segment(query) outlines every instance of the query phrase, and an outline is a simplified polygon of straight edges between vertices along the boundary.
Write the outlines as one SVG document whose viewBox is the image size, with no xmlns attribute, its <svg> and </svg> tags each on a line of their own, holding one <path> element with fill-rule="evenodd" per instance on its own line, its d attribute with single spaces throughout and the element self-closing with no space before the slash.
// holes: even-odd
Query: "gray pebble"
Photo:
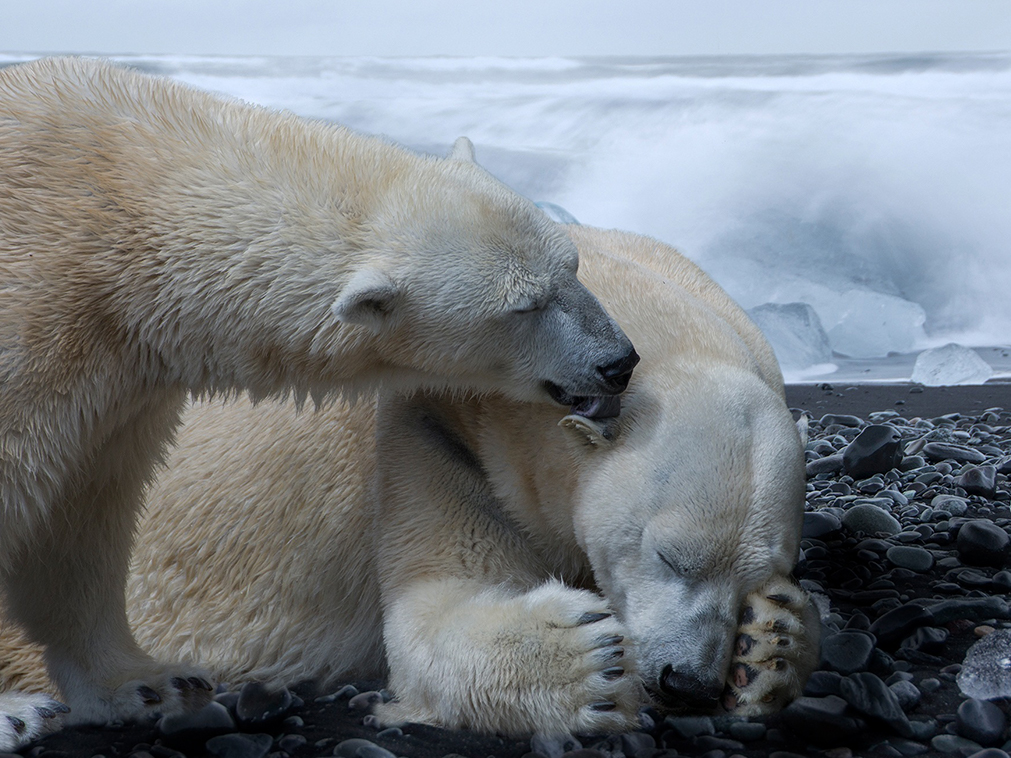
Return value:
<svg viewBox="0 0 1011 758">
<path fill-rule="evenodd" d="M 889 688 L 895 696 L 901 708 L 906 712 L 910 711 L 918 704 L 921 699 L 921 691 L 910 681 L 901 680 L 890 684 Z"/>
<path fill-rule="evenodd" d="M 983 748 L 979 744 L 959 736 L 947 734 L 934 736 L 931 740 L 931 748 L 939 752 L 946 753 L 957 753 L 963 755 L 968 755 Z"/>
<path fill-rule="evenodd" d="M 887 550 L 886 557 L 893 565 L 913 571 L 922 572 L 930 570 L 934 564 L 934 557 L 930 552 L 923 548 L 912 546 L 894 546 Z"/>
<path fill-rule="evenodd" d="M 530 745 L 531 752 L 537 753 L 548 758 L 559 758 L 565 753 L 582 748 L 582 744 L 574 737 L 570 735 L 562 736 L 553 736 L 535 735 L 531 738 Z"/>
<path fill-rule="evenodd" d="M 956 715 L 956 725 L 957 733 L 961 736 L 974 741 L 985 747 L 992 747 L 1003 743 L 1006 729 L 1006 719 L 1002 710 L 989 701 L 976 699 L 968 699 L 959 706 Z"/>
<path fill-rule="evenodd" d="M 292 707 L 292 697 L 289 691 L 283 687 L 278 690 L 269 689 L 259 682 L 248 682 L 241 688 L 236 706 L 236 717 L 240 724 L 252 725 L 271 721 L 280 718 Z"/>
<path fill-rule="evenodd" d="M 262 758 L 267 755 L 273 743 L 272 737 L 267 734 L 245 734 L 233 733 L 212 738 L 206 742 L 205 747 L 210 754 L 219 758 Z"/>
<path fill-rule="evenodd" d="M 227 708 L 219 703 L 213 701 L 197 711 L 166 716 L 158 722 L 158 730 L 162 735 L 174 737 L 184 737 L 215 734 L 235 730 L 235 722 Z"/>
<path fill-rule="evenodd" d="M 790 703 L 782 712 L 782 719 L 787 726 L 800 737 L 822 744 L 831 744 L 837 742 L 844 742 L 861 732 L 864 726 L 862 721 L 847 714 L 847 702 L 839 696 L 829 695 L 818 698 L 803 696 Z"/>
<path fill-rule="evenodd" d="M 886 722 L 902 735 L 909 736 L 908 720 L 895 694 L 879 677 L 869 672 L 860 672 L 842 679 L 840 694 L 854 709 L 866 715 Z"/>
<path fill-rule="evenodd" d="M 895 518 L 880 508 L 873 505 L 862 504 L 854 506 L 847 510 L 842 518 L 843 525 L 851 531 L 870 534 L 883 533 L 889 535 L 894 535 L 901 532 L 901 526 Z"/>
<path fill-rule="evenodd" d="M 1002 567 L 1008 562 L 1011 539 L 1005 531 L 990 521 L 982 519 L 976 519 L 964 523 L 959 530 L 956 542 L 956 546 L 961 562 L 972 565 Z"/>
<path fill-rule="evenodd" d="M 366 712 L 371 710 L 374 706 L 383 702 L 383 697 L 379 691 L 366 691 L 358 694 L 351 698 L 348 703 L 348 709 L 356 711 Z"/>
<path fill-rule="evenodd" d="M 379 746 L 368 740 L 357 738 L 352 738 L 343 741 L 337 744 L 333 751 L 333 755 L 342 758 L 356 758 L 358 754 L 358 750 L 364 748 L 378 748 Z"/>
<path fill-rule="evenodd" d="M 707 716 L 692 716 L 676 717 L 670 716 L 665 719 L 664 723 L 683 739 L 689 739 L 699 736 L 715 734 L 715 726 L 712 718 Z"/>
<path fill-rule="evenodd" d="M 966 467 L 954 481 L 953 484 L 964 489 L 970 494 L 980 495 L 991 499 L 996 493 L 996 480 L 997 468 L 992 465 Z"/>
<path fill-rule="evenodd" d="M 821 668 L 847 675 L 865 670 L 874 649 L 874 641 L 872 637 L 864 633 L 843 631 L 824 638 L 821 645 Z"/>
<path fill-rule="evenodd" d="M 930 461 L 937 462 L 948 460 L 954 460 L 961 463 L 983 463 L 986 459 L 983 454 L 969 447 L 950 443 L 933 441 L 926 443 L 920 452 Z"/>
<path fill-rule="evenodd" d="M 941 512 L 955 516 L 964 516 L 968 509 L 968 501 L 964 498 L 955 495 L 947 494 L 939 494 L 932 499 L 930 507 L 934 512 Z"/>
<path fill-rule="evenodd" d="M 765 737 L 767 728 L 765 724 L 761 722 L 748 722 L 740 721 L 731 723 L 727 731 L 733 738 L 743 742 L 747 742 L 759 740 Z"/>
<path fill-rule="evenodd" d="M 819 511 L 804 513 L 803 517 L 802 538 L 806 539 L 811 538 L 820 538 L 826 535 L 831 534 L 840 530 L 842 526 L 840 519 L 832 514 Z"/>
</svg>

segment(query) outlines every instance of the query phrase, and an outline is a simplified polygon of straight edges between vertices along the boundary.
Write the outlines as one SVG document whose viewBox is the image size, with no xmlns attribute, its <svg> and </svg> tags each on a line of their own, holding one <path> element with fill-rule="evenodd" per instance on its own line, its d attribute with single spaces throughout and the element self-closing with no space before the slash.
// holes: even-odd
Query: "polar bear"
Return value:
<svg viewBox="0 0 1011 758">
<path fill-rule="evenodd" d="M 569 227 L 581 255 L 581 275 L 644 352 L 617 417 L 588 418 L 544 402 L 524 403 L 492 396 L 469 400 L 393 393 L 298 414 L 290 402 L 200 402 L 189 408 L 168 466 L 150 491 L 128 587 L 129 614 L 141 645 L 160 657 L 187 660 L 233 684 L 252 679 L 280 686 L 311 678 L 328 687 L 347 677 L 386 677 L 397 698 L 379 714 L 389 724 L 405 720 L 509 734 L 613 731 L 630 727 L 644 697 L 672 707 L 721 708 L 744 714 L 769 712 L 797 694 L 816 661 L 818 614 L 789 576 L 798 554 L 804 492 L 802 445 L 783 397 L 781 376 L 769 346 L 740 309 L 695 266 L 662 243 L 628 234 Z M 25 650 L 5 650 L 2 677 L 10 685 L 45 687 Z"/>
<path fill-rule="evenodd" d="M 48 668 L 78 722 L 100 723 L 180 710 L 208 700 L 210 685 L 201 669 L 154 661 L 136 645 L 127 624 L 123 594 L 135 517 L 142 490 L 171 440 L 188 392 L 206 395 L 246 390 L 258 398 L 292 392 L 296 403 L 334 391 L 363 392 L 373 386 L 454 391 L 498 391 L 516 399 L 592 404 L 621 393 L 638 358 L 629 341 L 576 276 L 577 248 L 542 212 L 479 169 L 465 140 L 448 160 L 419 156 L 346 129 L 221 99 L 173 83 L 86 59 L 49 59 L 0 70 L 0 576 L 6 609 L 45 648 Z"/>
</svg>

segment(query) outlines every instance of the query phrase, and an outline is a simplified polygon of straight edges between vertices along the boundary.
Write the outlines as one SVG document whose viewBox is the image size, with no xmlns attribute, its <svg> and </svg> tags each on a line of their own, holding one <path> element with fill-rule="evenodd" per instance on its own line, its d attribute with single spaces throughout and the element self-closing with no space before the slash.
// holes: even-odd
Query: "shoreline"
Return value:
<svg viewBox="0 0 1011 758">
<path fill-rule="evenodd" d="M 1004 380 L 994 380 L 982 385 L 969 385 L 930 387 L 907 382 L 861 384 L 854 382 L 823 382 L 815 384 L 788 384 L 785 389 L 788 407 L 803 410 L 816 419 L 827 413 L 854 415 L 863 418 L 876 411 L 893 410 L 906 418 L 934 418 L 947 414 L 978 415 L 992 407 L 1011 408 L 1011 384 Z"/>
</svg>

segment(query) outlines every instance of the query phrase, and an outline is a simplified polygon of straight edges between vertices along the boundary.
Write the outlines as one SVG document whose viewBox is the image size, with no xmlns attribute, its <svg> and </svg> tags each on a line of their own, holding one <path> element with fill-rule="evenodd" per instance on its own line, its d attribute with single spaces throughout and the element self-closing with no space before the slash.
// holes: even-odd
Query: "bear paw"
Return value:
<svg viewBox="0 0 1011 758">
<path fill-rule="evenodd" d="M 183 666 L 162 666 L 154 664 L 139 671 L 130 672 L 105 687 L 86 687 L 81 689 L 83 698 L 67 694 L 71 709 L 66 724 L 106 724 L 120 722 L 153 722 L 165 716 L 198 710 L 210 702 L 214 693 L 214 688 L 205 672 L 199 669 Z M 67 691 L 72 694 L 76 689 L 71 686 Z"/>
<path fill-rule="evenodd" d="M 532 662 L 539 671 L 539 683 L 533 683 L 534 697 L 540 700 L 541 724 L 537 725 L 540 733 L 611 733 L 627 728 L 635 717 L 641 697 L 628 638 L 625 630 L 601 597 L 589 592 L 548 585 L 529 594 L 527 600 L 531 622 L 536 625 L 540 640 L 538 660 Z"/>
<path fill-rule="evenodd" d="M 0 693 L 0 751 L 13 751 L 58 728 L 62 715 L 70 711 L 68 707 L 43 694 L 14 692 Z"/>
<path fill-rule="evenodd" d="M 721 702 L 724 709 L 742 716 L 768 714 L 779 710 L 800 694 L 808 677 L 817 665 L 819 633 L 820 629 L 817 610 L 806 593 L 787 577 L 777 577 L 745 598 L 727 682 Z"/>
</svg>

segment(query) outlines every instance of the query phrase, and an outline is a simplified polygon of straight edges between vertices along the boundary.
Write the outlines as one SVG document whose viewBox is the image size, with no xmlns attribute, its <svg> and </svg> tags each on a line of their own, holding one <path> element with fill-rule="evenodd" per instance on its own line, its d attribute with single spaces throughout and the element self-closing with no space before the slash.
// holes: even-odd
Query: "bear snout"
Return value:
<svg viewBox="0 0 1011 758">
<path fill-rule="evenodd" d="M 598 375 L 603 379 L 606 386 L 615 393 L 623 392 L 627 387 L 632 375 L 633 370 L 640 360 L 640 355 L 631 347 L 625 355 L 610 363 L 597 367 Z"/>
<path fill-rule="evenodd" d="M 702 679 L 692 673 L 676 670 L 668 663 L 661 672 L 655 692 L 660 695 L 667 705 L 686 707 L 692 710 L 703 711 L 711 711 L 715 709 L 725 686 L 722 679 Z"/>
</svg>

